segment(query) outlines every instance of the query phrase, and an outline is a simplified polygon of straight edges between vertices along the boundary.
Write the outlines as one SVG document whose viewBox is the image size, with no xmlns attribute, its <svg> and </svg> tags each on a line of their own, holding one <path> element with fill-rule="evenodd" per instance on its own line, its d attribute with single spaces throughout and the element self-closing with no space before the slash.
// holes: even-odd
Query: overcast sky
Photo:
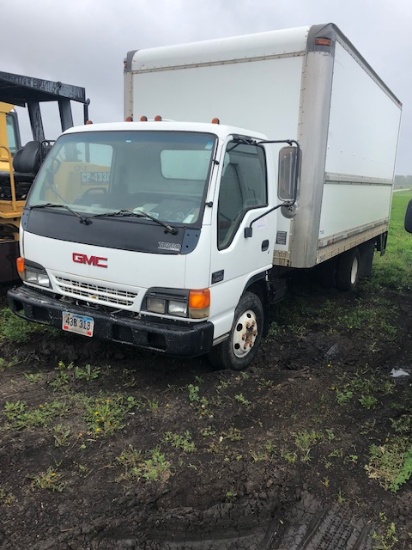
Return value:
<svg viewBox="0 0 412 550">
<path fill-rule="evenodd" d="M 0 0 L 3 15 L 0 39 L 2 61 L 0 70 L 83 86 L 91 100 L 90 117 L 95 122 L 123 120 L 123 60 L 127 52 L 132 50 L 299 26 L 334 22 L 348 37 L 403 104 L 403 112 L 396 173 L 401 174 L 412 174 L 412 4 L 410 0 L 80 0 Z"/>
</svg>

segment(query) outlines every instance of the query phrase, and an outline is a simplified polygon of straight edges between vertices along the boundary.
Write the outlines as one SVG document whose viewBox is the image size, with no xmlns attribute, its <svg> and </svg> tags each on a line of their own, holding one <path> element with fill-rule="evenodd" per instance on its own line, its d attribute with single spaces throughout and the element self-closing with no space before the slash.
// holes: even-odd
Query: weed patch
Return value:
<svg viewBox="0 0 412 550">
<path fill-rule="evenodd" d="M 86 399 L 84 404 L 86 410 L 85 419 L 88 424 L 89 429 L 92 434 L 96 436 L 103 436 L 112 434 L 117 430 L 124 428 L 126 415 L 133 410 L 141 407 L 141 404 L 133 396 L 126 397 L 122 395 L 116 395 L 112 394 L 109 396 L 99 396 L 95 398 Z"/>
<path fill-rule="evenodd" d="M 6 428 L 13 429 L 21 430 L 26 428 L 45 427 L 51 424 L 53 420 L 62 416 L 67 413 L 68 407 L 65 403 L 55 400 L 55 401 L 43 403 L 35 407 L 28 407 L 24 401 L 6 402 L 4 408 L 4 413 L 7 420 Z"/>
<path fill-rule="evenodd" d="M 166 460 L 165 455 L 157 448 L 144 453 L 136 449 L 132 445 L 120 454 L 115 460 L 124 468 L 124 472 L 120 475 L 118 479 L 127 481 L 136 480 L 141 480 L 154 482 L 158 481 L 165 482 L 169 479 L 172 474 L 170 462 Z"/>
<path fill-rule="evenodd" d="M 16 499 L 12 492 L 10 487 L 8 486 L 10 485 L 0 485 L 0 506 L 11 506 L 15 503 Z"/>
<path fill-rule="evenodd" d="M 186 453 L 192 453 L 196 450 L 196 446 L 192 439 L 191 433 L 187 430 L 182 434 L 167 432 L 164 434 L 163 441 L 172 445 L 172 447 L 183 450 Z"/>
<path fill-rule="evenodd" d="M 410 479 L 412 475 L 412 444 L 409 437 L 403 437 L 397 436 L 388 442 L 382 445 L 372 445 L 370 448 L 370 456 L 369 463 L 365 467 L 368 473 L 369 478 L 376 479 L 383 488 L 397 493 L 400 487 Z"/>
<path fill-rule="evenodd" d="M 34 323 L 30 323 L 25 320 L 18 317 L 7 308 L 0 310 L 0 341 L 7 341 L 18 344 L 28 342 L 31 336 L 36 333 L 42 333 L 52 330 L 45 326 Z"/>
<path fill-rule="evenodd" d="M 32 487 L 34 488 L 53 491 L 54 492 L 62 492 L 67 484 L 63 480 L 63 476 L 61 472 L 58 472 L 54 467 L 50 467 L 44 472 L 42 472 L 32 478 Z"/>
</svg>

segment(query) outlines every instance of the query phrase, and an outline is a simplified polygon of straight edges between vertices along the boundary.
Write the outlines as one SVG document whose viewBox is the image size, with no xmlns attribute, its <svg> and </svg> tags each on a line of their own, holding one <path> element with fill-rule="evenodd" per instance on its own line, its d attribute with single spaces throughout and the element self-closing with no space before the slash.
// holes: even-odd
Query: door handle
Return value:
<svg viewBox="0 0 412 550">
<path fill-rule="evenodd" d="M 264 251 L 268 250 L 269 246 L 269 240 L 267 239 L 263 241 L 261 246 L 261 250 Z"/>
</svg>

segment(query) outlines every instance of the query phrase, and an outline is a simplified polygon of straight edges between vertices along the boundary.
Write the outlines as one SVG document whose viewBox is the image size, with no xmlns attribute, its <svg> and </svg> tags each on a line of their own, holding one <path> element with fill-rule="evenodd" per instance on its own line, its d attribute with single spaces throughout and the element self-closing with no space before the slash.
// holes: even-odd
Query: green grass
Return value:
<svg viewBox="0 0 412 550">
<path fill-rule="evenodd" d="M 42 472 L 32 478 L 32 487 L 38 489 L 44 489 L 56 492 L 62 492 L 67 484 L 63 480 L 63 474 L 57 471 L 57 468 L 49 467 L 46 471 Z"/>
<path fill-rule="evenodd" d="M 412 234 L 407 233 L 404 228 L 404 219 L 407 205 L 412 196 L 411 191 L 401 191 L 393 194 L 392 208 L 391 215 L 387 248 L 385 255 L 381 257 L 376 257 L 374 261 L 372 284 L 395 289 L 412 289 Z"/>
<path fill-rule="evenodd" d="M 196 446 L 192 439 L 191 433 L 187 430 L 182 434 L 167 432 L 164 434 L 163 441 L 170 444 L 172 447 L 183 450 L 186 453 L 196 452 Z"/>
<path fill-rule="evenodd" d="M 6 402 L 4 406 L 4 413 L 7 420 L 6 428 L 20 430 L 37 427 L 47 427 L 56 419 L 66 414 L 68 409 L 66 404 L 57 400 L 40 404 L 36 407 L 29 407 L 26 402 L 18 400 L 13 402 Z"/>
<path fill-rule="evenodd" d="M 407 482 L 412 475 L 412 444 L 409 437 L 404 437 L 396 436 L 381 445 L 372 445 L 370 448 L 370 458 L 369 463 L 365 467 L 368 473 L 369 478 L 376 479 L 383 488 L 393 492 L 397 492 L 403 484 Z"/>
<path fill-rule="evenodd" d="M 280 338 L 285 333 L 299 337 L 304 336 L 308 323 L 311 327 L 314 321 L 323 327 L 324 331 L 330 333 L 344 329 L 350 334 L 367 328 L 371 334 L 376 334 L 382 339 L 391 341 L 396 340 L 397 332 L 393 317 L 395 313 L 391 300 L 380 293 L 382 289 L 387 288 L 393 290 L 412 290 L 412 236 L 404 228 L 404 219 L 407 205 L 412 196 L 412 191 L 401 191 L 393 194 L 391 214 L 387 247 L 385 254 L 381 257 L 377 251 L 374 256 L 372 278 L 360 282 L 358 296 L 350 310 L 345 305 L 338 302 L 334 297 L 325 301 L 315 309 L 311 308 L 298 292 L 297 295 L 290 295 L 282 302 L 275 306 L 275 320 L 271 324 L 269 331 L 269 339 Z M 332 316 L 336 322 L 327 324 L 327 319 Z M 368 303 L 367 308 L 364 307 L 365 298 Z"/>
<path fill-rule="evenodd" d="M 157 481 L 166 482 L 172 474 L 170 462 L 166 460 L 165 455 L 157 448 L 144 453 L 131 445 L 120 454 L 115 460 L 124 468 L 124 472 L 120 475 L 119 480 L 130 481 L 141 480 L 154 482 Z"/>
<path fill-rule="evenodd" d="M 0 310 L 0 341 L 9 341 L 18 344 L 27 342 L 33 333 L 44 332 L 52 329 L 36 323 L 32 323 L 18 317 L 7 308 Z"/>
<path fill-rule="evenodd" d="M 92 398 L 86 398 L 84 404 L 86 411 L 85 419 L 88 424 L 91 433 L 95 436 L 103 436 L 113 434 L 116 430 L 123 429 L 126 423 L 126 416 L 131 410 L 140 408 L 141 404 L 132 396 L 126 397 L 120 394 L 112 394 L 106 395 L 102 395 Z"/>
</svg>

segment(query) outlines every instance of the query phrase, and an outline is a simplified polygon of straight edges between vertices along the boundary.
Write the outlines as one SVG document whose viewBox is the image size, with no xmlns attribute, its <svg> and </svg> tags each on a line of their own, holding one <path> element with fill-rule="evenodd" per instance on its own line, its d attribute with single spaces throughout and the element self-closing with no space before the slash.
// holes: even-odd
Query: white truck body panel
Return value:
<svg viewBox="0 0 412 550">
<path fill-rule="evenodd" d="M 131 62 L 131 71 L 153 70 L 158 71 L 158 69 L 214 64 L 232 63 L 236 61 L 246 61 L 285 55 L 289 56 L 303 54 L 306 48 L 307 36 L 311 26 L 298 27 L 300 28 L 285 29 L 219 39 L 160 47 L 137 51 Z"/>
<path fill-rule="evenodd" d="M 400 108 L 375 76 L 366 70 L 363 62 L 349 51 L 345 45 L 337 42 L 335 49 L 335 58 L 331 96 L 331 102 L 325 168 L 325 175 L 319 231 L 319 255 L 325 246 L 348 236 L 364 232 L 369 236 L 369 231 L 375 227 L 380 232 L 383 225 L 387 227 L 390 215 L 391 201 L 400 118 Z"/>
<path fill-rule="evenodd" d="M 387 223 L 389 216 L 388 207 L 391 203 L 392 185 L 376 185 L 361 183 L 337 183 L 327 182 L 324 187 L 322 212 L 319 233 L 319 247 L 326 246 L 328 240 L 339 235 L 368 228 Z M 329 207 L 336 203 L 340 205 L 339 209 Z"/>
<path fill-rule="evenodd" d="M 134 116 L 136 121 L 142 114 L 152 118 L 159 113 L 166 119 L 210 122 L 215 117 L 219 117 L 222 123 L 253 129 L 270 136 L 273 132 L 280 135 L 296 133 L 300 90 L 300 76 L 309 27 L 297 28 L 173 46 L 136 51 L 128 54 L 128 67 L 125 73 L 125 116 Z M 168 93 L 164 94 L 165 78 L 167 82 Z M 260 110 L 263 106 L 266 114 L 263 118 Z M 293 119 L 288 118 L 293 112 Z"/>
<path fill-rule="evenodd" d="M 127 291 L 137 294 L 132 304 L 126 308 L 139 312 L 145 291 L 152 286 L 154 273 L 159 286 L 175 286 L 179 288 L 184 286 L 186 261 L 184 256 L 173 256 L 168 257 L 151 255 L 149 263 L 145 254 L 129 251 L 110 249 L 77 243 L 63 242 L 34 235 L 28 232 L 24 232 L 24 248 L 30 251 L 30 257 L 35 257 L 38 263 L 48 266 L 48 273 L 54 283 L 54 287 L 57 291 L 61 286 L 56 278 L 61 277 L 75 282 L 79 281 L 93 285 Z M 72 263 L 72 253 L 78 253 L 98 256 L 107 259 L 107 268 L 96 269 L 96 266 Z M 61 293 L 69 295 L 70 291 Z"/>
<path fill-rule="evenodd" d="M 264 61 L 236 62 L 198 67 L 174 68 L 169 70 L 140 72 L 135 75 L 133 104 L 138 111 L 133 113 L 136 120 L 142 115 L 152 118 L 159 114 L 165 119 L 181 121 L 210 122 L 216 116 L 222 123 L 255 130 L 266 135 L 289 136 L 296 139 L 299 119 L 299 102 L 303 56 L 298 57 L 269 59 Z M 168 93 L 165 98 L 164 87 L 164 80 L 166 76 Z M 266 80 L 267 85 L 261 86 L 255 84 Z M 264 113 L 258 112 L 264 105 Z M 237 96 L 242 89 L 241 95 L 243 100 Z"/>
<path fill-rule="evenodd" d="M 338 42 L 335 49 L 335 58 L 332 89 L 332 95 L 325 169 L 330 179 L 334 173 L 337 177 L 344 176 L 380 180 L 391 183 L 394 176 L 397 142 L 400 119 L 400 109 L 372 74 L 368 73 L 355 57 Z"/>
</svg>

